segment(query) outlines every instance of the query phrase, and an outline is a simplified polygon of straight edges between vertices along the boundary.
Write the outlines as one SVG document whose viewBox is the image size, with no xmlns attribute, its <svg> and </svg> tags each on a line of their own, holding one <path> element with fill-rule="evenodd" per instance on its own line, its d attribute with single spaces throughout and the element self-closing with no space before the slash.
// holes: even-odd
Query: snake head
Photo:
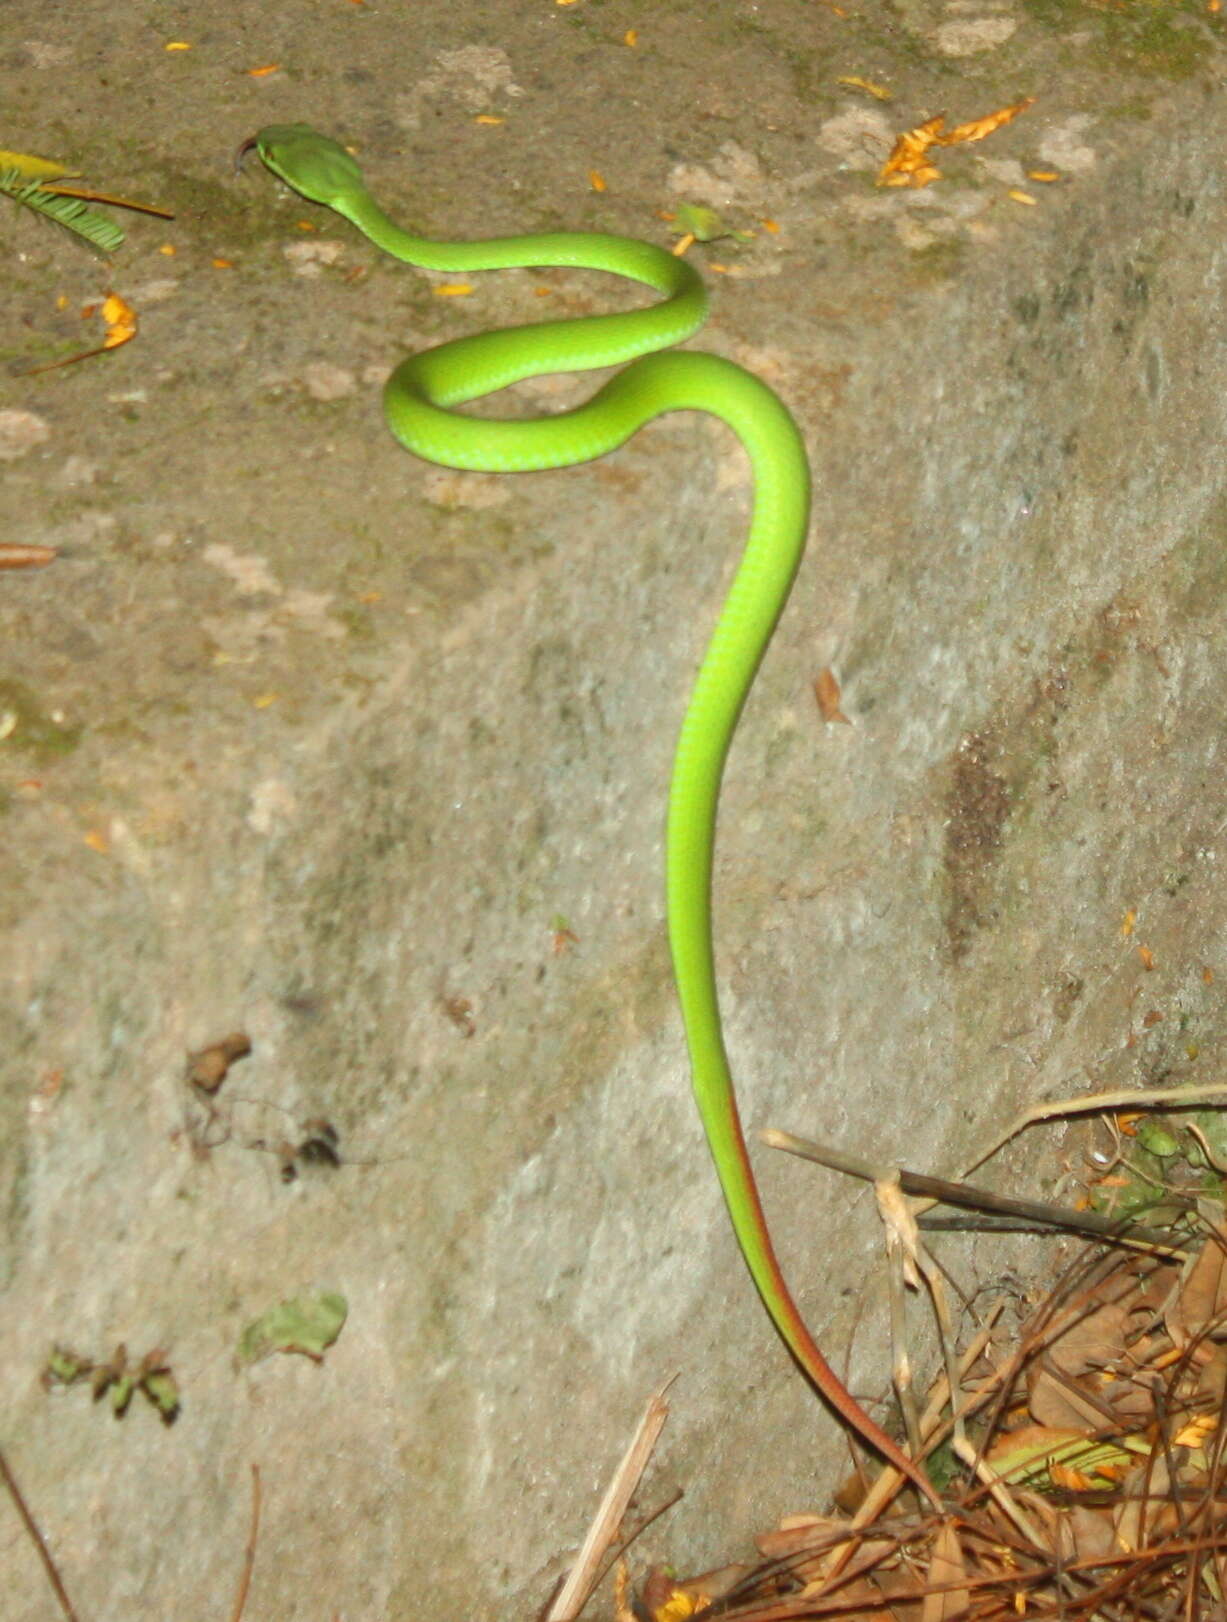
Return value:
<svg viewBox="0 0 1227 1622">
<path fill-rule="evenodd" d="M 356 162 L 337 142 L 300 123 L 265 126 L 244 145 L 243 151 L 254 146 L 265 164 L 275 175 L 307 199 L 333 208 L 363 185 L 361 172 Z"/>
</svg>

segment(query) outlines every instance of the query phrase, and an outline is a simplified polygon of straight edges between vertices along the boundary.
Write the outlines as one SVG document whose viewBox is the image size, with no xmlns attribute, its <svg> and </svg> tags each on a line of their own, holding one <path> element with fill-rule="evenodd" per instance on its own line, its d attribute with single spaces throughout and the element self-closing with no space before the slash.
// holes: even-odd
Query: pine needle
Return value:
<svg viewBox="0 0 1227 1622">
<path fill-rule="evenodd" d="M 15 167 L 0 172 L 0 191 L 79 236 L 104 254 L 112 254 L 123 244 L 123 231 L 103 216 L 88 208 L 78 199 L 55 194 L 47 190 L 39 179 L 27 179 Z"/>
</svg>

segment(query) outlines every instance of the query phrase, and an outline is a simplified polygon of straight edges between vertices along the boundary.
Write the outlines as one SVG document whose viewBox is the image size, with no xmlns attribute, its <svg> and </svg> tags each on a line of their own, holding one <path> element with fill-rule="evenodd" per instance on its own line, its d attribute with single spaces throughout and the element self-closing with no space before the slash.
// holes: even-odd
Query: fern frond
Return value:
<svg viewBox="0 0 1227 1622">
<path fill-rule="evenodd" d="M 124 232 L 108 219 L 88 208 L 79 200 L 47 191 L 40 180 L 26 178 L 14 167 L 0 173 L 0 192 L 52 220 L 81 237 L 102 253 L 113 254 L 124 242 Z"/>
</svg>

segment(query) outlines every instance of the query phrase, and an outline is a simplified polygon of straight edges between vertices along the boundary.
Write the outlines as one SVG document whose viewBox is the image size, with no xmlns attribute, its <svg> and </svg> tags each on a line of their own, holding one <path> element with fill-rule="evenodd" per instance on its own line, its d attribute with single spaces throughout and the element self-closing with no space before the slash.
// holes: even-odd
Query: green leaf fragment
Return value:
<svg viewBox="0 0 1227 1622">
<path fill-rule="evenodd" d="M 93 1363 L 66 1348 L 55 1347 L 49 1356 L 44 1371 L 44 1381 L 48 1383 L 56 1383 L 68 1385 L 87 1377 L 93 1370 Z"/>
<path fill-rule="evenodd" d="M 164 1423 L 169 1425 L 177 1417 L 180 1406 L 180 1397 L 176 1381 L 168 1370 L 158 1370 L 146 1374 L 141 1382 L 141 1387 L 147 1398 L 157 1410 Z"/>
<path fill-rule="evenodd" d="M 1172 1158 L 1181 1152 L 1180 1142 L 1170 1131 L 1152 1119 L 1144 1117 L 1136 1123 L 1135 1131 L 1137 1140 L 1149 1153 L 1160 1159 Z"/>
<path fill-rule="evenodd" d="M 1014 1485 L 1030 1484 L 1042 1488 L 1051 1484 L 1050 1470 L 1053 1465 L 1061 1465 L 1110 1484 L 1115 1480 L 1115 1472 L 1131 1463 L 1135 1455 L 1148 1449 L 1133 1438 L 1123 1438 L 1117 1442 L 1097 1440 L 1089 1436 L 1052 1431 L 1038 1438 L 1029 1429 L 1017 1445 L 994 1450 L 991 1463 L 999 1478 Z"/>
<path fill-rule="evenodd" d="M 730 238 L 743 242 L 753 240 L 753 232 L 737 231 L 727 224 L 717 212 L 702 205 L 683 203 L 676 208 L 674 219 L 674 230 L 680 236 L 693 236 L 695 240 L 706 243 L 723 238 Z"/>
<path fill-rule="evenodd" d="M 39 179 L 29 179 L 16 168 L 9 166 L 0 171 L 0 192 L 76 234 L 105 254 L 114 253 L 124 242 L 124 232 L 107 218 L 88 208 L 80 199 L 61 195 L 46 190 Z"/>
<path fill-rule="evenodd" d="M 298 1352 L 318 1361 L 329 1346 L 337 1339 L 347 1317 L 348 1305 L 344 1296 L 333 1291 L 307 1294 L 282 1302 L 249 1324 L 240 1335 L 237 1351 L 239 1365 L 251 1364 L 276 1352 Z"/>
<path fill-rule="evenodd" d="M 136 1386 L 135 1378 L 124 1372 L 109 1383 L 111 1409 L 116 1418 L 122 1418 L 126 1413 Z"/>
</svg>

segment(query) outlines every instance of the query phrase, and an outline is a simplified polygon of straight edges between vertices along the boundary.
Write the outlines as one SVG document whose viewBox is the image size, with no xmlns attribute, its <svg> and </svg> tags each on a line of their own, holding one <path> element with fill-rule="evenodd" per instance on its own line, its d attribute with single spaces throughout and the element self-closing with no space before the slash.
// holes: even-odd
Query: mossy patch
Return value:
<svg viewBox="0 0 1227 1622">
<path fill-rule="evenodd" d="M 1026 9 L 1035 20 L 1052 29 L 1096 25 L 1106 61 L 1101 64 L 1109 70 L 1125 65 L 1139 73 L 1170 79 L 1186 79 L 1205 65 L 1213 47 L 1198 9 L 1186 4 L 1165 4 L 1158 0 L 1127 0 L 1109 11 L 1080 0 L 1025 0 Z M 1133 116 L 1150 116 L 1144 110 Z"/>
<path fill-rule="evenodd" d="M 18 750 L 42 764 L 48 764 L 73 752 L 79 743 L 83 729 L 80 724 L 69 725 L 57 719 L 40 705 L 32 691 L 23 683 L 9 679 L 0 679 L 0 729 L 3 733 L 3 748 L 11 750 Z"/>
</svg>

